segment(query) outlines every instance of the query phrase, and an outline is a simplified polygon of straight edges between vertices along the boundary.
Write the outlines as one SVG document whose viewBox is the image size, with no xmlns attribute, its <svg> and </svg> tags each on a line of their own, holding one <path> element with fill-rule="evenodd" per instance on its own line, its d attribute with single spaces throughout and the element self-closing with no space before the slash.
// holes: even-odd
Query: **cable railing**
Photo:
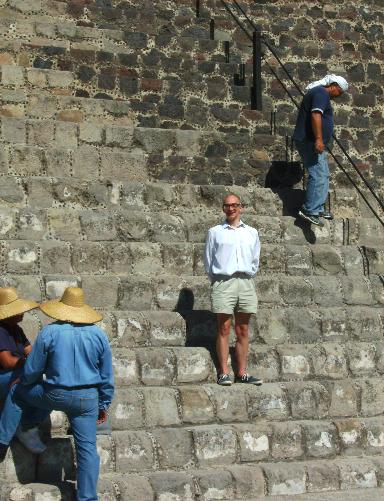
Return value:
<svg viewBox="0 0 384 501">
<path fill-rule="evenodd" d="M 261 79 L 262 68 L 261 61 L 263 60 L 270 71 L 280 84 L 297 109 L 300 108 L 292 93 L 273 67 L 269 63 L 262 48 L 262 44 L 269 50 L 283 71 L 285 75 L 302 97 L 304 93 L 294 79 L 280 58 L 273 46 L 262 33 L 261 30 L 253 21 L 237 0 L 232 0 L 232 9 L 225 0 L 220 0 L 222 5 L 242 31 L 246 34 L 247 38 L 252 42 L 252 76 L 251 99 L 251 109 L 262 110 L 262 77 Z M 337 157 L 327 145 L 327 150 L 339 168 L 356 190 L 379 222 L 384 228 L 384 220 L 378 213 L 359 186 Z M 343 145 L 333 133 L 333 139 L 347 159 L 355 172 L 380 207 L 384 212 L 384 203 L 375 191 L 373 187 L 361 172 Z M 238 14 L 244 17 L 246 21 L 251 28 L 251 33 L 247 28 L 243 21 L 239 18 Z M 196 14 L 200 9 L 200 0 L 196 0 Z M 228 47 L 226 47 L 226 53 L 228 58 Z M 253 0 L 253 3 L 257 4 L 257 0 Z M 211 27 L 211 37 L 213 36 Z"/>
</svg>

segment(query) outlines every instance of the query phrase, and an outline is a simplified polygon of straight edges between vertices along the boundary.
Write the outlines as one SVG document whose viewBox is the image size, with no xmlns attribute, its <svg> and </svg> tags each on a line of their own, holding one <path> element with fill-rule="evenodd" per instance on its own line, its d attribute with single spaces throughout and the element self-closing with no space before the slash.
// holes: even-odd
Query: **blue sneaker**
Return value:
<svg viewBox="0 0 384 501">
<path fill-rule="evenodd" d="M 263 381 L 263 380 L 254 376 L 249 375 L 249 374 L 246 373 L 241 376 L 237 376 L 235 382 L 238 383 L 242 383 L 251 384 L 259 386 L 262 385 Z"/>
<path fill-rule="evenodd" d="M 327 220 L 333 220 L 334 218 L 333 214 L 332 213 L 328 211 L 323 211 L 325 212 L 319 213 L 319 217 L 323 218 Z"/>
<path fill-rule="evenodd" d="M 225 386 L 229 386 L 232 385 L 232 381 L 229 375 L 230 374 L 220 374 L 217 379 L 217 384 Z"/>
<path fill-rule="evenodd" d="M 301 210 L 298 212 L 298 216 L 314 225 L 320 226 L 324 226 L 324 223 L 320 221 L 320 220 L 319 216 L 310 214 L 307 214 Z"/>
</svg>

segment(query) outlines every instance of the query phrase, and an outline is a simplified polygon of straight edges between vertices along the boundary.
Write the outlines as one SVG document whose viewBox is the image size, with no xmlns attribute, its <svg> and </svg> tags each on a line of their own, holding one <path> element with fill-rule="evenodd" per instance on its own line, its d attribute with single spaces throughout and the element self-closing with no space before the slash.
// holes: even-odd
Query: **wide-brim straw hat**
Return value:
<svg viewBox="0 0 384 501">
<path fill-rule="evenodd" d="M 82 289 L 78 287 L 68 287 L 65 290 L 61 299 L 51 300 L 41 304 L 39 307 L 45 314 L 57 320 L 70 322 L 73 323 L 90 324 L 102 320 L 103 316 L 98 312 L 84 302 L 84 293 Z"/>
<path fill-rule="evenodd" d="M 0 289 L 0 320 L 2 320 L 15 316 L 22 314 L 35 308 L 39 306 L 35 301 L 23 299 L 18 297 L 16 290 L 12 287 L 5 287 Z"/>
</svg>

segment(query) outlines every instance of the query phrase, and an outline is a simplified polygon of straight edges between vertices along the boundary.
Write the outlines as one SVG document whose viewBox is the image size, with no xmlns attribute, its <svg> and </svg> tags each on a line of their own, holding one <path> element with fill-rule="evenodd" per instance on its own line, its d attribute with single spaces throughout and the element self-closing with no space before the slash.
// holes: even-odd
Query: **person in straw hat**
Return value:
<svg viewBox="0 0 384 501">
<path fill-rule="evenodd" d="M 13 398 L 8 397 L 0 421 L 0 442 L 7 443 L 11 440 L 21 416 L 22 403 L 33 404 L 47 413 L 56 410 L 65 412 L 70 422 L 75 442 L 77 462 L 77 501 L 97 501 L 97 484 L 99 469 L 99 458 L 96 447 L 96 425 L 106 421 L 108 408 L 113 398 L 114 387 L 111 352 L 107 336 L 95 323 L 102 319 L 102 315 L 84 302 L 83 289 L 76 287 L 70 287 L 65 290 L 61 299 L 48 301 L 39 306 L 43 312 L 57 321 L 44 327 L 39 334 L 26 363 L 19 383 L 16 387 Z"/>
<path fill-rule="evenodd" d="M 19 298 L 16 290 L 12 287 L 4 287 L 0 289 L 0 401 L 4 403 L 14 381 L 21 376 L 25 362 L 32 349 L 31 345 L 19 324 L 23 319 L 24 313 L 38 307 L 38 303 L 31 300 Z M 40 423 L 40 415 L 39 410 L 32 407 L 26 406 L 22 416 L 21 424 L 16 431 L 16 435 L 21 443 L 29 450 L 34 453 L 42 453 L 46 448 L 45 444 L 41 441 L 37 424 Z M 4 448 L 3 453 L 6 452 L 6 448 Z"/>
</svg>

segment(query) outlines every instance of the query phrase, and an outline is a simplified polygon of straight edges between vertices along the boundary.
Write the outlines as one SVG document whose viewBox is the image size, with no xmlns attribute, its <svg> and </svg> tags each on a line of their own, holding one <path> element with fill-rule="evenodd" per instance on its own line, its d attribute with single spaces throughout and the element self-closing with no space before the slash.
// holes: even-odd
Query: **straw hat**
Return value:
<svg viewBox="0 0 384 501">
<path fill-rule="evenodd" d="M 44 313 L 53 318 L 58 320 L 71 322 L 72 323 L 81 323 L 88 324 L 98 322 L 103 318 L 102 315 L 91 307 L 84 303 L 84 293 L 82 289 L 78 287 L 67 287 L 61 299 L 51 300 L 41 304 L 39 307 Z"/>
<path fill-rule="evenodd" d="M 19 298 L 16 291 L 13 287 L 5 287 L 0 289 L 0 320 L 3 320 L 21 314 L 38 307 L 38 303 L 31 300 L 27 300 Z"/>
</svg>

